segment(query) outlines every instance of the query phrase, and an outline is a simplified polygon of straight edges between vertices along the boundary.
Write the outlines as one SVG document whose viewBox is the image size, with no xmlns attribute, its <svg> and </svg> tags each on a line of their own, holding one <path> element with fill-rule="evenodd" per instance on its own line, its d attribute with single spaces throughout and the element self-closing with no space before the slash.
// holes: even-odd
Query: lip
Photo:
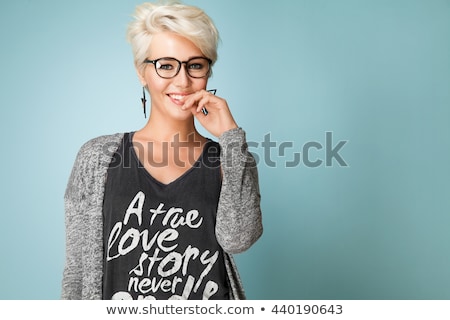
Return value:
<svg viewBox="0 0 450 320">
<path fill-rule="evenodd" d="M 171 101 L 175 104 L 180 106 L 184 105 L 184 103 L 188 95 L 189 97 L 190 93 L 168 93 L 167 95 Z"/>
</svg>

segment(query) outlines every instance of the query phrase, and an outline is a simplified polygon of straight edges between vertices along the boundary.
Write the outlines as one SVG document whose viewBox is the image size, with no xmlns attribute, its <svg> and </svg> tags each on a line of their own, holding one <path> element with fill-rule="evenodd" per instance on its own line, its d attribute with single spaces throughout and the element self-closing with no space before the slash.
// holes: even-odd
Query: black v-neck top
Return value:
<svg viewBox="0 0 450 320">
<path fill-rule="evenodd" d="M 132 137 L 134 133 L 127 133 L 108 167 L 103 207 L 104 245 L 103 299 L 229 299 L 229 290 L 224 261 L 224 254 L 215 237 L 215 223 L 217 207 L 221 189 L 220 158 L 220 147 L 218 143 L 209 140 L 205 146 L 203 152 L 191 168 L 171 183 L 164 184 L 153 178 L 140 162 L 133 147 Z"/>
</svg>

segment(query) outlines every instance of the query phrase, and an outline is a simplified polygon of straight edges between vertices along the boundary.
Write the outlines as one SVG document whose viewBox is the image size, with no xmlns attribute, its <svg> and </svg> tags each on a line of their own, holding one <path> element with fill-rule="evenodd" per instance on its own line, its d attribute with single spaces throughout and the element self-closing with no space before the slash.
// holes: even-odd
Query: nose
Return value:
<svg viewBox="0 0 450 320">
<path fill-rule="evenodd" d="M 191 77 L 188 75 L 186 67 L 187 69 L 187 67 L 185 63 L 183 63 L 180 68 L 179 72 L 174 78 L 175 85 L 179 86 L 184 88 L 189 86 L 191 82 Z"/>
</svg>

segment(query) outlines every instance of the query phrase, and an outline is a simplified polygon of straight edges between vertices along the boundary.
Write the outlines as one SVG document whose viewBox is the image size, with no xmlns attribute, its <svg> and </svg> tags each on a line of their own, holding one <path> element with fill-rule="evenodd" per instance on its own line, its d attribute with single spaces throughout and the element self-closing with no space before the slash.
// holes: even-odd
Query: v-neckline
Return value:
<svg viewBox="0 0 450 320">
<path fill-rule="evenodd" d="M 131 150 L 131 154 L 134 159 L 138 164 L 138 169 L 143 170 L 146 175 L 153 181 L 162 187 L 166 188 L 175 184 L 182 180 L 191 172 L 196 168 L 197 168 L 199 164 L 202 160 L 207 149 L 207 147 L 211 142 L 211 140 L 207 138 L 200 155 L 196 160 L 193 165 L 176 178 L 168 183 L 164 183 L 153 176 L 146 168 L 139 158 L 134 147 L 133 139 L 135 132 L 130 132 L 128 135 L 128 142 L 130 145 Z"/>
</svg>

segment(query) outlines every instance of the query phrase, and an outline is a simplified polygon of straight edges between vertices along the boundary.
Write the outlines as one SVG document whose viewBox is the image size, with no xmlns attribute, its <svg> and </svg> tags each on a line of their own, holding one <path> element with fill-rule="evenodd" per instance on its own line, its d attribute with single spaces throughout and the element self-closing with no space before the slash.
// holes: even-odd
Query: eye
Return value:
<svg viewBox="0 0 450 320">
<path fill-rule="evenodd" d="M 173 70 L 175 68 L 173 64 L 169 63 L 162 63 L 158 62 L 157 64 L 157 68 L 163 70 Z"/>
<path fill-rule="evenodd" d="M 189 64 L 188 68 L 194 70 L 199 70 L 204 68 L 205 66 L 204 64 L 200 63 L 192 63 L 190 64 Z"/>
<path fill-rule="evenodd" d="M 168 59 L 167 59 L 163 58 L 165 59 L 161 59 L 156 63 L 156 67 L 158 70 L 169 71 L 173 70 L 178 68 L 178 63 L 176 60 Z"/>
</svg>

